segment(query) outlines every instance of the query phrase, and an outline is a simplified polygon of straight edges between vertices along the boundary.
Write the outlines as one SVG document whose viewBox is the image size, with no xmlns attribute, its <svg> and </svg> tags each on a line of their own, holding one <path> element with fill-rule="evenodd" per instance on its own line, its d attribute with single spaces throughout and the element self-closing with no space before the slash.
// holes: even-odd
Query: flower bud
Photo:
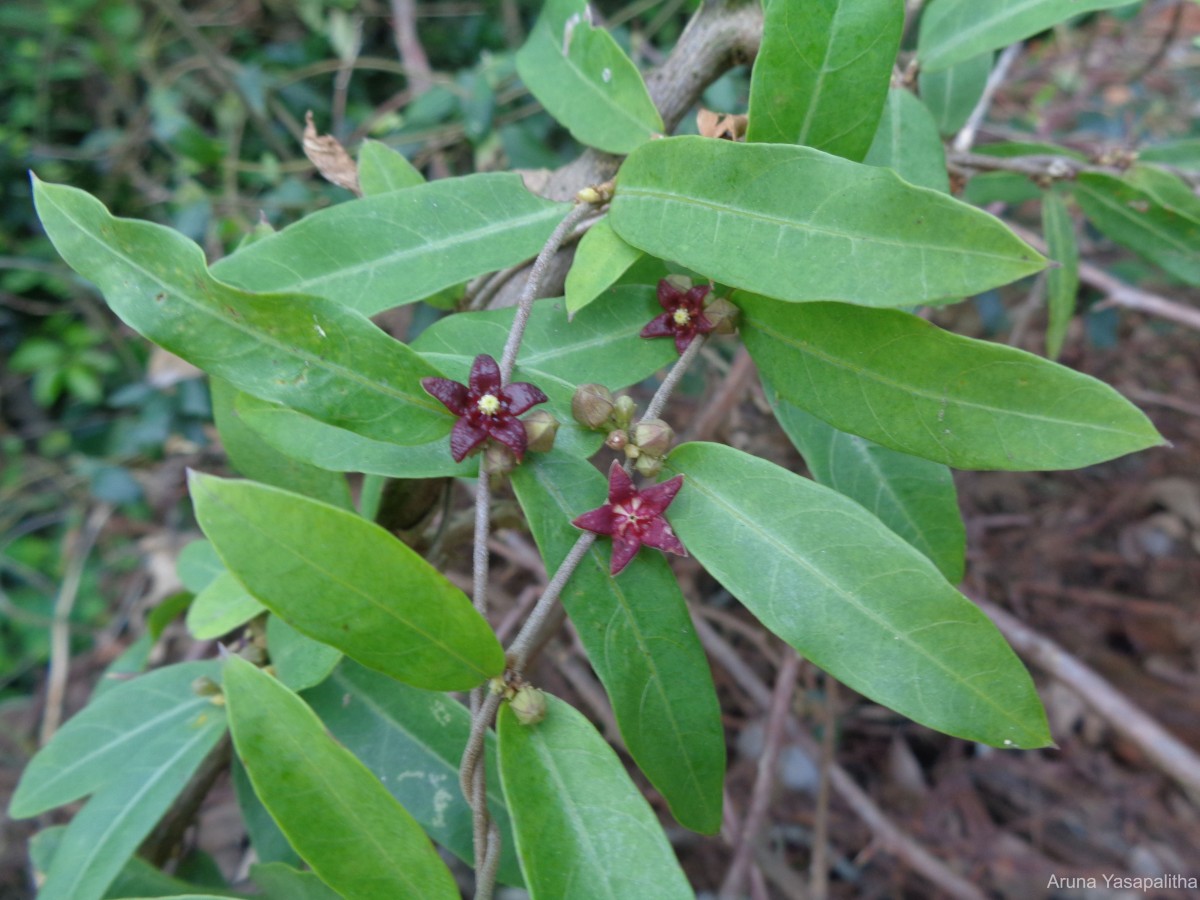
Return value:
<svg viewBox="0 0 1200 900">
<path fill-rule="evenodd" d="M 664 421 L 660 419 L 644 419 L 633 428 L 632 440 L 640 449 L 642 454 L 655 458 L 661 458 L 669 451 L 674 441 L 675 435 L 673 429 Z"/>
<path fill-rule="evenodd" d="M 544 694 L 540 690 L 529 685 L 523 685 L 516 692 L 510 703 L 510 707 L 520 723 L 524 725 L 532 725 L 542 721 L 546 717 L 547 706 Z"/>
<path fill-rule="evenodd" d="M 505 445 L 493 440 L 488 443 L 481 462 L 481 470 L 490 475 L 503 475 L 512 471 L 517 463 L 516 458 L 512 451 Z"/>
<path fill-rule="evenodd" d="M 613 417 L 617 428 L 627 430 L 630 426 L 634 414 L 637 408 L 635 401 L 629 395 L 621 395 L 615 402 Z"/>
<path fill-rule="evenodd" d="M 628 443 L 628 434 L 622 429 L 617 429 L 610 432 L 605 441 L 606 446 L 615 451 L 619 451 L 625 448 Z"/>
<path fill-rule="evenodd" d="M 560 423 L 548 412 L 544 410 L 535 410 L 522 420 L 526 432 L 527 442 L 527 450 L 535 452 L 548 452 L 553 448 L 556 436 Z"/>
<path fill-rule="evenodd" d="M 684 293 L 688 292 L 694 287 L 694 283 L 690 277 L 680 274 L 670 274 L 665 279 L 671 286 Z"/>
<path fill-rule="evenodd" d="M 635 463 L 635 467 L 638 473 L 645 477 L 652 477 L 658 474 L 662 468 L 662 459 L 644 453 L 637 458 Z"/>
<path fill-rule="evenodd" d="M 716 298 L 704 307 L 704 315 L 714 326 L 713 333 L 721 335 L 728 335 L 736 332 L 740 315 L 740 310 L 726 298 Z"/>
<path fill-rule="evenodd" d="M 572 413 L 577 422 L 589 429 L 599 429 L 607 426 L 614 411 L 614 403 L 612 395 L 608 388 L 598 384 L 584 384 L 578 388 L 572 399 Z"/>
</svg>

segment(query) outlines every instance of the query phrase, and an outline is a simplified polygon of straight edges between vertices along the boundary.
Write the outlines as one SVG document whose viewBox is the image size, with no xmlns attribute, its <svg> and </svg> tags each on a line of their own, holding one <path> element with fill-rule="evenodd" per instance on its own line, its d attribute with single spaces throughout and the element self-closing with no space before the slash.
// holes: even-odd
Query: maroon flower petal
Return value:
<svg viewBox="0 0 1200 900">
<path fill-rule="evenodd" d="M 690 289 L 686 295 L 685 302 L 690 311 L 697 312 L 701 310 L 704 299 L 711 290 L 711 285 L 699 285 Z"/>
<path fill-rule="evenodd" d="M 683 475 L 678 475 L 665 482 L 646 488 L 639 492 L 642 502 L 642 508 L 646 516 L 661 516 L 682 487 Z"/>
<path fill-rule="evenodd" d="M 661 307 L 669 312 L 673 312 L 686 295 L 665 279 L 661 279 L 658 283 L 657 290 L 657 297 Z"/>
<path fill-rule="evenodd" d="M 631 536 L 613 536 L 610 571 L 613 576 L 618 575 L 632 560 L 636 555 L 642 543 L 638 538 Z"/>
<path fill-rule="evenodd" d="M 497 362 L 491 357 L 485 354 L 480 354 L 474 359 L 469 380 L 470 391 L 481 396 L 488 393 L 494 393 L 500 390 L 500 371 Z"/>
<path fill-rule="evenodd" d="M 453 427 L 450 438 L 450 446 L 452 458 L 457 462 L 461 462 L 464 458 L 487 439 L 489 433 L 483 428 L 472 424 L 465 418 L 460 418 Z"/>
<path fill-rule="evenodd" d="M 548 398 L 540 389 L 529 383 L 519 382 L 509 384 L 502 392 L 508 403 L 508 412 L 513 415 L 520 415 L 535 405 L 547 402 Z"/>
<path fill-rule="evenodd" d="M 678 353 L 682 356 L 695 338 L 696 334 L 694 330 L 676 333 L 674 337 L 674 342 Z"/>
<path fill-rule="evenodd" d="M 636 493 L 631 478 L 624 470 L 620 463 L 614 460 L 610 466 L 609 477 L 608 502 L 612 504 L 622 503 L 629 499 Z"/>
<path fill-rule="evenodd" d="M 660 315 L 651 320 L 640 332 L 640 337 L 647 338 L 665 337 L 674 335 L 676 331 L 671 312 L 667 312 Z"/>
<path fill-rule="evenodd" d="M 603 535 L 611 535 L 614 529 L 613 516 L 611 505 L 606 504 L 581 515 L 572 521 L 572 525 L 580 529 Z"/>
<path fill-rule="evenodd" d="M 686 557 L 688 553 L 668 523 L 663 518 L 656 518 L 650 522 L 641 538 L 643 544 L 660 550 Z"/>
<path fill-rule="evenodd" d="M 694 319 L 694 326 L 696 331 L 702 334 L 706 334 L 714 330 L 715 324 L 705 316 L 703 312 L 699 312 Z"/>
<path fill-rule="evenodd" d="M 458 416 L 466 414 L 466 407 L 468 391 L 466 386 L 448 379 L 437 377 L 427 377 L 420 380 L 424 390 L 439 401 L 452 413 Z"/>
<path fill-rule="evenodd" d="M 496 416 L 492 420 L 482 423 L 493 438 L 506 446 L 512 451 L 518 462 L 522 460 L 527 447 L 527 434 L 523 423 L 513 416 Z"/>
</svg>

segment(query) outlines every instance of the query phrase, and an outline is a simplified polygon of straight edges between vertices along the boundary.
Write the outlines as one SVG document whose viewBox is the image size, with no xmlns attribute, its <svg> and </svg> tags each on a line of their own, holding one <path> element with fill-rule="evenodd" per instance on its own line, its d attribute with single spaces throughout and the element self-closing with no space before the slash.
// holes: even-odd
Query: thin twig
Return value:
<svg viewBox="0 0 1200 900">
<path fill-rule="evenodd" d="M 416 5 L 414 0 L 392 0 L 392 21 L 394 37 L 398 54 L 405 69 L 410 95 L 415 98 L 428 90 L 433 82 L 431 65 L 417 34 L 416 23 Z"/>
<path fill-rule="evenodd" d="M 975 136 L 990 107 L 995 94 L 1007 75 L 1009 69 L 1023 49 L 1023 44 L 1018 42 L 1007 47 L 1001 54 L 988 78 L 982 95 L 962 128 L 953 140 L 952 147 L 956 152 L 965 152 L 974 144 Z"/>
<path fill-rule="evenodd" d="M 822 712 L 822 735 L 818 793 L 816 803 L 811 865 L 810 870 L 811 895 L 814 900 L 826 900 L 828 895 L 829 803 L 831 786 L 830 770 L 835 758 L 836 709 L 837 705 L 837 680 L 828 676 L 824 681 L 824 690 L 825 701 Z"/>
<path fill-rule="evenodd" d="M 70 664 L 70 616 L 79 592 L 86 562 L 104 525 L 112 514 L 114 508 L 109 504 L 100 504 L 92 509 L 70 554 L 61 587 L 53 609 L 53 623 L 51 627 L 47 698 L 39 733 L 40 744 L 44 746 L 50 742 L 61 722 Z"/>
<path fill-rule="evenodd" d="M 749 804 L 739 832 L 733 859 L 718 895 L 726 900 L 737 900 L 754 856 L 754 846 L 770 806 L 771 795 L 775 782 L 777 763 L 786 732 L 786 725 L 801 659 L 794 651 L 788 650 L 777 675 L 769 706 L 763 749 L 758 762 L 758 769 Z"/>
<path fill-rule="evenodd" d="M 1157 295 L 1126 284 L 1098 267 L 1082 261 L 1078 264 L 1080 281 L 1103 292 L 1107 298 L 1094 308 L 1101 309 L 1116 305 L 1158 316 L 1200 330 L 1200 309 L 1177 303 Z M 1038 234 L 1011 222 L 1006 222 L 1009 228 L 1024 240 L 1043 253 L 1047 246 Z"/>
<path fill-rule="evenodd" d="M 973 597 L 974 602 L 988 615 L 1017 651 L 1068 687 L 1108 722 L 1113 729 L 1134 744 L 1167 775 L 1177 781 L 1195 802 L 1200 802 L 1200 756 L 1163 727 L 1100 675 L 1056 643 L 1041 635 L 1001 608 L 981 597 Z"/>
</svg>

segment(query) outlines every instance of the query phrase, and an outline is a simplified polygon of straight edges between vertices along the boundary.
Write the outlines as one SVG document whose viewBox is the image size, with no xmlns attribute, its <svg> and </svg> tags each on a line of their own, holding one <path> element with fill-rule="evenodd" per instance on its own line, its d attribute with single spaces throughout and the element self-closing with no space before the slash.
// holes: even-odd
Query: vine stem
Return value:
<svg viewBox="0 0 1200 900">
<path fill-rule="evenodd" d="M 592 204 L 579 202 L 563 219 L 552 233 L 535 260 L 525 285 L 518 299 L 515 317 L 499 364 L 502 384 L 507 384 L 511 378 L 524 332 L 530 316 L 534 300 L 549 263 L 575 225 L 593 209 Z"/>
</svg>

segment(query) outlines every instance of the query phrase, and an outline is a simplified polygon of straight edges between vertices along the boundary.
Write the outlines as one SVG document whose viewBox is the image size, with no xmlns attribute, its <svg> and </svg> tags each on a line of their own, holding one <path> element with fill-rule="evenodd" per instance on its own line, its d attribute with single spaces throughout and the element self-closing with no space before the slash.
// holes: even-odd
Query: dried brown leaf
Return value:
<svg viewBox="0 0 1200 900">
<path fill-rule="evenodd" d="M 359 184 L 356 164 L 338 140 L 331 135 L 319 135 L 314 125 L 313 114 L 311 110 L 306 113 L 306 123 L 303 139 L 303 148 L 306 155 L 326 180 L 351 191 L 358 197 L 362 194 Z"/>
</svg>

